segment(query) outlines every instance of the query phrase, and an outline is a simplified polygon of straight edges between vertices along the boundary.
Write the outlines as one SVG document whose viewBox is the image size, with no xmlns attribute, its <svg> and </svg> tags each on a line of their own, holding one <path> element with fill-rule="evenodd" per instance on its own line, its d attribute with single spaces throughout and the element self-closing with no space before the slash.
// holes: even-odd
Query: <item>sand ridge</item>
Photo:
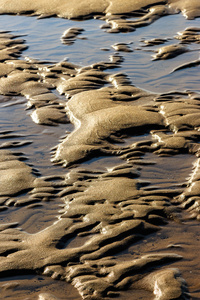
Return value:
<svg viewBox="0 0 200 300">
<path fill-rule="evenodd" d="M 9 150 L 0 149 L 0 170 L 2 183 L 0 187 L 2 209 L 11 205 L 30 207 L 30 203 L 44 201 L 58 197 L 62 200 L 63 206 L 57 213 L 57 220 L 43 230 L 33 233 L 29 233 L 17 227 L 17 224 L 8 224 L 0 227 L 0 272 L 2 276 L 29 272 L 42 274 L 71 283 L 78 291 L 82 299 L 108 299 L 120 295 L 121 291 L 128 289 L 148 291 L 150 295 L 156 299 L 190 299 L 187 284 L 178 269 L 172 265 L 183 258 L 174 249 L 164 249 L 158 252 L 146 254 L 129 253 L 122 258 L 122 250 L 128 252 L 129 247 L 158 234 L 166 224 L 172 220 L 181 226 L 183 221 L 181 210 L 187 210 L 188 217 L 199 220 L 199 94 L 190 91 L 155 94 L 134 86 L 125 73 L 110 74 L 109 70 L 119 67 L 123 60 L 122 56 L 118 54 L 113 55 L 110 60 L 83 67 L 65 61 L 54 64 L 19 57 L 26 46 L 23 40 L 9 33 L 0 32 L 0 56 L 1 64 L 0 93 L 5 96 L 24 96 L 27 101 L 27 108 L 33 110 L 31 117 L 35 124 L 52 126 L 70 123 L 74 124 L 74 129 L 60 140 L 55 142 L 55 147 L 52 151 L 52 162 L 66 166 L 66 174 L 43 177 L 27 164 L 21 161 L 23 154 L 13 151 L 14 143 L 1 144 L 1 148 L 8 148 Z M 64 2 L 53 1 L 51 7 L 45 2 L 20 2 L 18 6 L 13 0 L 8 4 L 2 0 L 0 13 L 16 13 L 37 14 L 45 17 L 54 15 L 71 18 L 100 13 L 107 13 L 108 21 L 115 31 L 133 30 L 137 27 L 149 24 L 161 16 L 186 9 L 193 16 L 188 2 L 174 2 L 167 5 L 166 1 L 143 1 L 125 2 L 91 2 L 90 6 L 83 1 L 79 3 L 80 7 L 74 12 L 74 1 L 70 2 L 71 7 Z M 182 154 L 193 155 L 194 168 L 191 175 L 183 183 L 181 178 L 178 186 L 163 188 L 152 186 L 150 177 L 148 181 L 142 180 L 141 173 L 145 166 L 157 165 L 148 159 L 148 155 L 163 157 L 168 157 Z M 121 165 L 99 171 L 75 165 L 101 155 L 120 158 Z M 111 14 L 136 12 L 143 15 L 136 21 L 129 21 L 119 18 L 112 20 Z M 165 48 L 167 55 L 164 59 L 173 57 L 174 47 Z M 124 139 L 137 135 L 138 141 L 124 144 Z M 52 295 L 41 294 L 38 299 L 53 299 Z M 178 54 L 185 52 L 185 46 L 178 45 Z M 55 89 L 66 98 L 65 100 L 53 93 Z M 191 4 L 193 9 L 199 4 L 195 1 Z M 17 200 L 10 197 L 18 195 L 22 197 Z M 9 137 L 9 133 L 4 132 L 4 137 Z"/>
<path fill-rule="evenodd" d="M 28 0 L 18 2 L 14 0 L 9 1 L 9 4 L 6 0 L 2 0 L 0 10 L 0 14 L 14 14 L 27 14 L 38 15 L 42 17 L 48 17 L 56 15 L 56 16 L 64 18 L 76 18 L 88 16 L 96 14 L 118 15 L 141 11 L 142 12 L 143 8 L 153 7 L 152 11 L 153 15 L 157 15 L 154 11 L 154 6 L 159 5 L 163 7 L 161 11 L 160 10 L 161 15 L 165 14 L 165 10 L 163 10 L 164 6 L 167 10 L 172 8 L 175 13 L 181 11 L 188 18 L 193 18 L 198 17 L 200 13 L 199 10 L 200 9 L 199 5 L 198 0 L 189 1 L 165 0 L 162 1 L 158 0 L 144 0 L 140 1 L 130 0 L 123 1 L 119 0 L 101 0 L 97 2 L 96 0 L 84 1 L 85 0 L 79 1 L 75 0 L 71 1 L 62 0 L 62 1 L 55 0 L 50 3 L 46 0 L 38 1 L 26 1 Z M 159 9 L 157 12 L 159 16 Z"/>
</svg>

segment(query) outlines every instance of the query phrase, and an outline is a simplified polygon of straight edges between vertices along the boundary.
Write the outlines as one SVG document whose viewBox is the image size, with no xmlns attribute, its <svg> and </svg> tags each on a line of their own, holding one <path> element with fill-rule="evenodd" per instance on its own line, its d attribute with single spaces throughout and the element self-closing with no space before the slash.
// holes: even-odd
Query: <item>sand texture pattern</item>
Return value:
<svg viewBox="0 0 200 300">
<path fill-rule="evenodd" d="M 197 0 L 190 1 L 188 0 L 181 1 L 175 0 L 144 0 L 140 1 L 128 0 L 124 1 L 118 0 L 102 0 L 97 2 L 94 0 L 87 1 L 81 0 L 83 1 L 72 0 L 74 1 L 64 0 L 60 1 L 56 0 L 50 3 L 46 0 L 38 1 L 20 1 L 12 0 L 8 3 L 6 0 L 2 0 L 0 11 L 0 13 L 12 13 L 16 14 L 19 13 L 35 14 L 44 17 L 56 16 L 66 18 L 77 18 L 91 15 L 96 14 L 118 15 L 124 14 L 131 13 L 135 11 L 139 11 L 147 7 L 152 6 L 148 15 L 155 16 L 156 14 L 154 6 L 161 5 L 159 6 L 158 15 L 166 14 L 169 9 L 173 9 L 174 12 L 182 11 L 187 18 L 194 18 L 199 16 L 200 10 L 200 6 Z"/>
<path fill-rule="evenodd" d="M 74 288 L 71 297 L 57 289 L 37 290 L 31 299 L 46 300 L 66 299 L 107 300 L 116 297 L 120 299 L 153 299 L 158 300 L 183 299 L 200 299 L 198 274 L 200 265 L 198 257 L 199 246 L 200 196 L 200 92 L 190 90 L 156 93 L 136 86 L 122 69 L 125 55 L 133 54 L 138 51 L 150 52 L 149 59 L 154 64 L 178 59 L 184 55 L 198 51 L 200 28 L 188 27 L 177 34 L 172 43 L 168 37 L 143 39 L 139 50 L 132 43 L 117 42 L 109 46 L 115 50 L 108 59 L 83 66 L 65 60 L 53 63 L 25 57 L 27 47 L 25 38 L 7 31 L 0 31 L 0 109 L 24 106 L 21 115 L 27 114 L 20 124 L 11 125 L 16 116 L 0 121 L 2 126 L 0 133 L 0 211 L 2 215 L 0 227 L 0 277 L 8 281 L 5 285 L 0 281 L 0 288 L 6 300 L 8 291 L 12 294 L 9 299 L 25 299 L 25 293 L 15 294 L 20 285 L 18 281 L 21 276 L 37 275 L 41 278 L 49 277 Z M 108 33 L 132 32 L 141 27 L 149 25 L 163 16 L 175 15 L 180 12 L 189 20 L 200 16 L 200 1 L 156 0 L 126 1 L 116 0 L 85 1 L 53 0 L 28 1 L 0 0 L 0 14 L 18 14 L 43 18 L 58 17 L 72 19 L 96 18 L 104 21 L 102 28 Z M 61 43 L 72 48 L 81 38 L 84 28 L 72 26 L 62 34 Z M 178 74 L 183 70 L 199 66 L 199 59 L 172 67 L 171 74 Z M 8 280 L 14 277 L 17 283 Z M 38 156 L 42 162 L 40 166 Z"/>
</svg>

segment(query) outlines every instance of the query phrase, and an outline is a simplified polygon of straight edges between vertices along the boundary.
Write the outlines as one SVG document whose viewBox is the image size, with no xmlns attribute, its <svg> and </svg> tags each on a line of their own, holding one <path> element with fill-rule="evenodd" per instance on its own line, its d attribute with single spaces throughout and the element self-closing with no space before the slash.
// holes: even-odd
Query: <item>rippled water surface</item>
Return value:
<svg viewBox="0 0 200 300">
<path fill-rule="evenodd" d="M 24 35 L 29 47 L 23 54 L 33 58 L 55 62 L 61 61 L 65 59 L 82 66 L 88 65 L 102 60 L 106 62 L 111 54 L 115 53 L 111 46 L 118 42 L 127 43 L 133 43 L 129 46 L 135 51 L 128 53 L 123 53 L 124 61 L 120 69 L 115 71 L 125 72 L 130 78 L 135 85 L 153 92 L 168 92 L 172 90 L 177 90 L 190 89 L 195 91 L 199 91 L 199 83 L 198 81 L 199 67 L 195 68 L 187 69 L 187 73 L 183 70 L 178 73 L 170 74 L 173 69 L 184 63 L 198 59 L 199 55 L 199 51 L 189 52 L 170 60 L 152 62 L 152 51 L 160 47 L 158 46 L 142 48 L 141 39 L 166 38 L 170 39 L 165 45 L 177 43 L 177 40 L 173 38 L 179 32 L 190 26 L 198 26 L 200 20 L 187 20 L 181 15 L 175 15 L 163 17 L 152 24 L 148 26 L 140 28 L 133 32 L 127 33 L 110 34 L 100 28 L 105 22 L 101 20 L 74 21 L 63 19 L 53 18 L 37 20 L 35 17 L 15 16 L 4 15 L 0 17 L 0 26 L 1 30 L 9 30 L 16 34 Z M 79 37 L 73 45 L 69 46 L 63 45 L 60 39 L 64 31 L 71 27 L 80 27 L 85 30 Z M 192 44 L 190 49 L 199 49 L 199 46 Z M 101 51 L 105 48 L 110 51 Z"/>
</svg>

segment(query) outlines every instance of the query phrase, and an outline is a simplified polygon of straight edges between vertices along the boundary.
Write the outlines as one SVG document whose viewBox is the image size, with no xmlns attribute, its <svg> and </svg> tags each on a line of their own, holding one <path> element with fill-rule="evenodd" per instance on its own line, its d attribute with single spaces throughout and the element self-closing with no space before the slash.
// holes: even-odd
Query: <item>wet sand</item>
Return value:
<svg viewBox="0 0 200 300">
<path fill-rule="evenodd" d="M 0 34 L 0 207 L 0 289 L 3 299 L 36 299 L 40 300 L 77 299 L 152 299 L 158 300 L 177 299 L 200 299 L 199 271 L 200 267 L 199 254 L 200 161 L 199 156 L 200 121 L 199 57 L 200 29 L 199 25 L 200 7 L 198 1 L 155 0 L 129 1 L 67 1 L 10 1 L 2 0 L 0 6 L 0 23 L 2 27 Z"/>
</svg>

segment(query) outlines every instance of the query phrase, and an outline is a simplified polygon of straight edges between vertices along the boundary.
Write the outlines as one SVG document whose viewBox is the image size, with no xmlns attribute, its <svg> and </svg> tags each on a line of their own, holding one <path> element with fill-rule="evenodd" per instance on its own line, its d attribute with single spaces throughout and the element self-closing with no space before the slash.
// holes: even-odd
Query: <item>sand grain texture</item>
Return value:
<svg viewBox="0 0 200 300">
<path fill-rule="evenodd" d="M 2 278 L 30 274 L 38 274 L 69 283 L 78 291 L 80 298 L 90 300 L 110 299 L 116 297 L 130 299 L 154 299 L 159 300 L 182 299 L 192 299 L 190 294 L 199 295 L 199 287 L 195 276 L 191 277 L 190 270 L 198 272 L 199 262 L 197 258 L 198 240 L 187 240 L 179 246 L 178 241 L 185 238 L 171 231 L 171 237 L 164 236 L 163 232 L 172 226 L 177 227 L 177 231 L 184 231 L 187 221 L 194 228 L 199 220 L 200 192 L 199 130 L 200 126 L 199 116 L 200 94 L 196 91 L 175 91 L 157 94 L 135 86 L 124 72 L 114 72 L 123 66 L 124 57 L 114 52 L 107 61 L 100 61 L 83 67 L 67 61 L 52 63 L 22 57 L 22 53 L 27 49 L 24 39 L 9 32 L 1 31 L 0 36 L 0 83 L 1 105 L 5 100 L 15 106 L 14 97 L 23 97 L 23 107 L 29 111 L 29 120 L 34 128 L 44 128 L 43 133 L 49 134 L 51 139 L 57 128 L 71 128 L 64 135 L 52 141 L 51 160 L 46 168 L 46 176 L 30 163 L 31 155 L 27 155 L 28 150 L 44 159 L 45 139 L 43 148 L 38 150 L 36 134 L 28 131 L 24 135 L 11 130 L 11 123 L 1 120 L 6 129 L 0 132 L 0 211 L 6 219 L 0 226 L 0 274 Z M 111 33 L 135 31 L 139 27 L 147 26 L 162 17 L 181 12 L 186 18 L 191 19 L 200 16 L 199 1 L 154 0 L 130 1 L 97 1 L 28 1 L 2 0 L 0 6 L 0 14 L 23 14 L 43 18 L 55 16 L 69 19 L 95 17 L 107 21 L 106 30 Z M 176 57 L 191 50 L 186 44 L 199 43 L 199 28 L 192 27 L 185 30 L 175 37 L 176 44 L 165 45 L 156 50 L 155 60 L 163 60 Z M 65 45 L 72 45 L 79 34 L 83 31 L 82 27 L 72 27 L 65 31 L 61 39 Z M 60 292 L 40 291 L 36 294 L 39 300 L 47 300 L 62 299 Z M 112 46 L 114 50 L 124 52 L 128 55 L 134 53 L 128 43 L 117 42 Z M 27 213 L 26 219 L 35 215 L 35 223 L 29 225 L 32 230 L 26 230 L 20 217 L 26 209 Z M 153 47 L 171 40 L 156 38 L 151 40 L 143 39 L 144 44 Z M 48 212 L 42 230 L 37 228 L 42 209 L 44 214 Z M 17 283 L 9 285 L 14 300 L 16 289 L 21 285 Z M 144 245 L 153 239 L 159 241 L 150 247 Z M 174 70 L 183 69 L 189 65 L 183 65 Z M 181 164 L 173 165 L 176 158 Z M 170 239 L 177 240 L 175 244 L 170 243 Z M 188 245 L 192 241 L 193 251 Z M 0 285 L 5 293 L 5 285 Z M 38 165 L 37 157 L 34 161 Z M 50 172 L 52 167 L 55 173 Z M 33 140 L 28 139 L 32 135 Z"/>
</svg>

